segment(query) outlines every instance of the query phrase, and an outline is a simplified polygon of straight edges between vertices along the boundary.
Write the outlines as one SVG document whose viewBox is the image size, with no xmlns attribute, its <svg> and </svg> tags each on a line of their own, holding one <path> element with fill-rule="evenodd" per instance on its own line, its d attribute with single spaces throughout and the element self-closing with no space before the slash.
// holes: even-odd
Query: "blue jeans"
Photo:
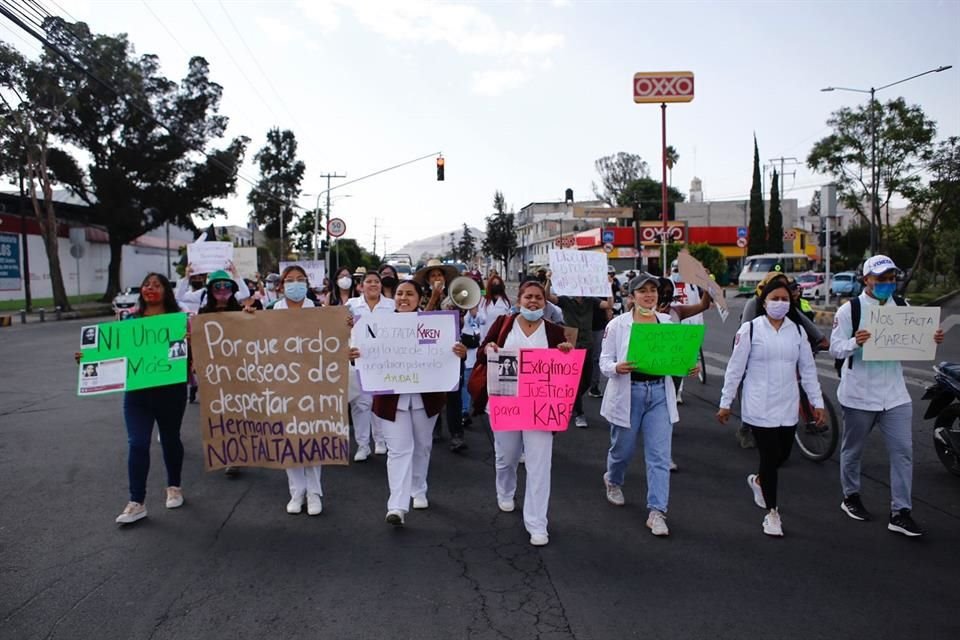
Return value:
<svg viewBox="0 0 960 640">
<path fill-rule="evenodd" d="M 667 512 L 669 493 L 672 427 L 666 400 L 664 380 L 653 382 L 631 382 L 630 425 L 622 426 L 611 424 L 611 444 L 607 458 L 607 479 L 610 484 L 623 486 L 626 469 L 635 452 L 638 438 L 642 432 L 647 481 L 647 508 Z"/>
<path fill-rule="evenodd" d="M 884 439 L 888 454 L 890 470 L 891 508 L 892 512 L 912 508 L 912 403 L 908 403 L 883 411 L 868 411 L 842 406 L 844 427 L 842 433 L 840 459 L 841 482 L 844 498 L 860 492 L 861 461 L 866 438 L 875 427 L 879 430 Z"/>
<path fill-rule="evenodd" d="M 150 447 L 154 423 L 157 423 L 167 475 L 167 486 L 180 486 L 184 450 L 180 437 L 181 424 L 186 404 L 187 384 L 175 384 L 165 386 L 126 392 L 124 396 L 123 407 L 128 439 L 128 469 L 130 501 L 143 503 L 146 495 L 146 484 L 150 463 Z"/>
<path fill-rule="evenodd" d="M 467 384 L 470 378 L 472 371 L 472 367 L 470 368 L 465 368 L 462 378 L 461 393 L 461 405 L 462 409 L 461 413 L 468 416 L 471 402 L 471 397 L 469 393 Z"/>
</svg>

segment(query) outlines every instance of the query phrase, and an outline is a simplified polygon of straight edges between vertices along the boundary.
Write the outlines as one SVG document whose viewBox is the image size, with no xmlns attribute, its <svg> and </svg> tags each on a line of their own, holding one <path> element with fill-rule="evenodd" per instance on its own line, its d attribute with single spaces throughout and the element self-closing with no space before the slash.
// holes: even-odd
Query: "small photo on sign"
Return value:
<svg viewBox="0 0 960 640">
<path fill-rule="evenodd" d="M 81 349 L 96 349 L 98 346 L 99 331 L 97 326 L 93 325 L 94 326 L 86 326 L 81 329 Z"/>
<path fill-rule="evenodd" d="M 98 378 L 98 370 L 99 366 L 98 363 L 90 363 L 83 366 L 83 370 L 82 374 L 84 378 Z"/>
<path fill-rule="evenodd" d="M 174 341 L 169 343 L 168 360 L 179 360 L 187 357 L 187 348 L 184 340 Z"/>
<path fill-rule="evenodd" d="M 78 391 L 79 395 L 84 396 L 123 390 L 127 387 L 125 378 L 127 366 L 125 358 L 113 359 L 81 364 Z"/>
</svg>

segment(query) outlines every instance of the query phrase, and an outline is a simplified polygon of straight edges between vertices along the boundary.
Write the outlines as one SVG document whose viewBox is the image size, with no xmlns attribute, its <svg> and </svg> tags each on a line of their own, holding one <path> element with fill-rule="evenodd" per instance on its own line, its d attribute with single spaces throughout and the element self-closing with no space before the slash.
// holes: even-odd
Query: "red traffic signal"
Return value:
<svg viewBox="0 0 960 640">
<path fill-rule="evenodd" d="M 436 161 L 437 173 L 437 181 L 444 181 L 444 175 L 445 161 L 443 157 L 438 157 Z"/>
</svg>

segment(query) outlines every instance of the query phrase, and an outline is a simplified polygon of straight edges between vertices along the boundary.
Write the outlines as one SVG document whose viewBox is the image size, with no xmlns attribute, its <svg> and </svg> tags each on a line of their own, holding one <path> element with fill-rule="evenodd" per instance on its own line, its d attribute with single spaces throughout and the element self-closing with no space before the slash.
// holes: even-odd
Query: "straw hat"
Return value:
<svg viewBox="0 0 960 640">
<path fill-rule="evenodd" d="M 413 279 L 418 282 L 421 286 L 426 286 L 427 275 L 431 270 L 438 269 L 443 271 L 446 283 L 448 283 L 459 275 L 459 271 L 456 267 L 442 263 L 439 259 L 430 259 L 424 267 L 420 269 L 414 274 Z"/>
</svg>

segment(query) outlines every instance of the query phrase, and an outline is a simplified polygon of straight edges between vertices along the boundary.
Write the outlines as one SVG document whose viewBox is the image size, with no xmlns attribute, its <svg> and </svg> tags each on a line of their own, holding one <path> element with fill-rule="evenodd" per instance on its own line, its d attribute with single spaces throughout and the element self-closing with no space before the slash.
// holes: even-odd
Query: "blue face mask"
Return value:
<svg viewBox="0 0 960 640">
<path fill-rule="evenodd" d="M 307 286 L 306 282 L 291 282 L 284 284 L 284 293 L 285 297 L 294 302 L 300 302 L 305 299 L 307 292 Z"/>
<path fill-rule="evenodd" d="M 531 310 L 521 307 L 519 311 L 523 318 L 529 322 L 534 322 L 538 321 L 542 318 L 544 311 L 543 309 Z"/>
<path fill-rule="evenodd" d="M 873 286 L 873 296 L 879 300 L 885 301 L 891 297 L 895 293 L 896 287 L 896 283 L 878 283 Z"/>
</svg>

